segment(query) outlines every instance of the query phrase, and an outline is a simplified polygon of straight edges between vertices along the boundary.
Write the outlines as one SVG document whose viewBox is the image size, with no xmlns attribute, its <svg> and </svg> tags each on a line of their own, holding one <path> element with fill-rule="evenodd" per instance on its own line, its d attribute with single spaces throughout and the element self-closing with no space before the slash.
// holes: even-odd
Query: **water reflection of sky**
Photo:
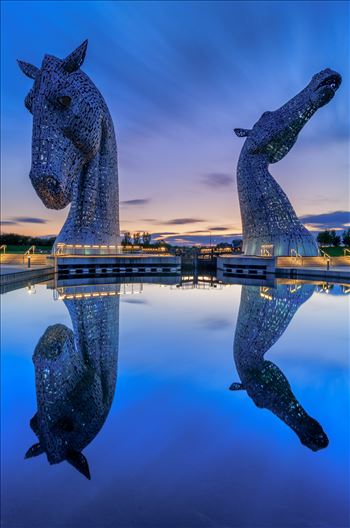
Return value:
<svg viewBox="0 0 350 528">
<path fill-rule="evenodd" d="M 52 300 L 52 291 L 38 285 L 34 296 L 18 290 L 2 296 L 2 475 L 3 525 L 7 527 L 130 527 L 199 527 L 226 526 L 257 528 L 271 526 L 277 527 L 346 526 L 348 517 L 349 410 L 348 389 L 348 301 L 346 297 L 314 293 L 298 310 L 284 333 L 266 356 L 282 370 L 305 410 L 321 424 L 329 439 L 329 447 L 315 453 L 303 446 L 294 432 L 268 410 L 257 408 L 245 392 L 230 392 L 229 385 L 239 379 L 233 358 L 233 341 L 241 294 L 240 285 L 211 290 L 178 290 L 145 284 L 143 294 L 121 297 L 118 376 L 114 402 L 104 427 L 84 452 L 89 461 L 92 478 L 89 482 L 66 463 L 49 466 L 45 456 L 24 461 L 24 454 L 36 440 L 28 422 L 37 409 L 32 355 L 39 339 L 49 325 L 61 323 L 71 327 L 71 320 L 63 302 Z"/>
</svg>

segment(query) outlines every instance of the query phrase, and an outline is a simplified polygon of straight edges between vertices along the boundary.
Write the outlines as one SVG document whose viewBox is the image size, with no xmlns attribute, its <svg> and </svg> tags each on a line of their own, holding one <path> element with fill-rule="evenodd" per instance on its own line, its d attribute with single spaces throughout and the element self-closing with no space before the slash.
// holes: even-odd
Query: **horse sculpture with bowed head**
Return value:
<svg viewBox="0 0 350 528">
<path fill-rule="evenodd" d="M 87 40 L 74 51 L 63 60 L 50 55 L 45 55 L 40 68 L 22 61 L 18 61 L 20 68 L 25 75 L 34 80 L 34 84 L 25 99 L 25 106 L 33 114 L 32 155 L 30 178 L 38 195 L 46 207 L 53 209 L 61 209 L 72 203 L 66 222 L 54 243 L 79 244 L 120 244 L 117 151 L 113 122 L 103 97 L 90 79 L 81 69 L 87 49 Z"/>
</svg>

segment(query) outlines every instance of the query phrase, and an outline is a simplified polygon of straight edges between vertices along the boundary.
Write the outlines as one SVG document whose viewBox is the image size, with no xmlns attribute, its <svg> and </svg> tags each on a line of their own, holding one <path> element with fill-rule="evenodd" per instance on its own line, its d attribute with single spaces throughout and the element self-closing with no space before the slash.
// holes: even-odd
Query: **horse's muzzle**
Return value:
<svg viewBox="0 0 350 528">
<path fill-rule="evenodd" d="M 54 209 L 61 209 L 65 207 L 69 204 L 71 200 L 70 193 L 67 193 L 67 189 L 63 187 L 61 182 L 55 177 L 51 175 L 38 175 L 31 171 L 30 176 L 33 186 L 39 197 L 47 208 Z"/>
</svg>

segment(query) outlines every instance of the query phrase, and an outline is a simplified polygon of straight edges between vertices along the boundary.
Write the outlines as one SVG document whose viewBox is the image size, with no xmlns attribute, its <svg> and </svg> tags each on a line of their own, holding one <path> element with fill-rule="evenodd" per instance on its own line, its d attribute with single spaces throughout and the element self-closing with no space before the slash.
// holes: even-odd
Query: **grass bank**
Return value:
<svg viewBox="0 0 350 528">
<path fill-rule="evenodd" d="M 32 246 L 26 245 L 7 245 L 6 252 L 7 253 L 14 253 L 23 254 Z M 36 246 L 35 249 L 35 253 L 44 252 L 49 254 L 50 253 L 52 248 L 48 246 Z"/>
<path fill-rule="evenodd" d="M 350 250 L 350 248 L 349 246 L 345 247 L 332 247 L 324 246 L 320 248 L 322 250 L 329 255 L 333 257 L 342 256 L 344 256 L 344 250 L 346 249 Z M 349 253 L 346 254 L 349 255 Z"/>
</svg>

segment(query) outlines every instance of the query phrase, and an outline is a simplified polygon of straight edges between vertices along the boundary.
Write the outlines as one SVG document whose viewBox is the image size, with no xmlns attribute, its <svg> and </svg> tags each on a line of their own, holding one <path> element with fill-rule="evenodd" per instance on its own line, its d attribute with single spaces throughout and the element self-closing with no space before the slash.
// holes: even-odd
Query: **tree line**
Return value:
<svg viewBox="0 0 350 528">
<path fill-rule="evenodd" d="M 317 241 L 320 246 L 330 246 L 339 247 L 342 242 L 344 246 L 350 246 L 350 228 L 343 232 L 342 236 L 338 235 L 335 230 L 325 230 L 320 232 L 317 236 Z"/>
<path fill-rule="evenodd" d="M 136 232 L 132 234 L 129 232 L 124 232 L 123 237 L 121 243 L 124 246 L 134 245 L 141 246 L 141 245 L 146 247 L 151 245 L 151 234 L 148 232 Z"/>
<path fill-rule="evenodd" d="M 54 243 L 56 237 L 43 238 L 39 237 L 35 237 L 23 235 L 12 233 L 2 233 L 0 236 L 0 245 L 15 245 L 22 246 L 31 245 L 52 247 Z"/>
</svg>

